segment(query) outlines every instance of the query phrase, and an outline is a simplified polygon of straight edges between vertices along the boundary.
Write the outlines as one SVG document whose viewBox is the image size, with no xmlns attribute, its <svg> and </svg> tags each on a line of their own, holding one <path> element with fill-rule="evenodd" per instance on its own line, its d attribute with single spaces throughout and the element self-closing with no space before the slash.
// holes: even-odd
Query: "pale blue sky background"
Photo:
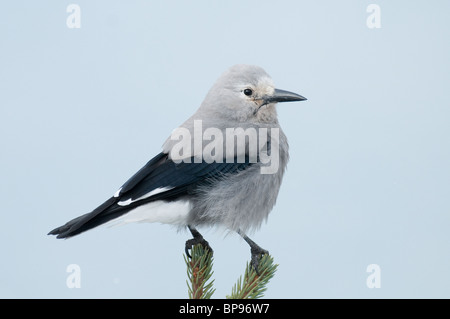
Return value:
<svg viewBox="0 0 450 319">
<path fill-rule="evenodd" d="M 271 75 L 278 87 L 305 95 L 309 101 L 279 105 L 279 118 L 291 145 L 291 159 L 278 201 L 266 224 L 251 238 L 270 251 L 280 266 L 265 295 L 271 298 L 387 298 L 450 297 L 450 102 L 450 1 L 264 1 L 77 1 L 81 8 L 81 29 L 66 28 L 66 8 L 72 1 L 11 1 L 0 4 L 0 191 L 2 195 L 0 243 L 0 298 L 187 298 L 185 265 L 182 256 L 187 233 L 178 233 L 167 225 L 141 224 L 115 228 L 99 228 L 65 241 L 46 236 L 47 231 L 98 206 L 159 150 L 169 133 L 195 111 L 215 79 L 232 64 L 240 63 L 259 64 Z M 215 250 L 216 298 L 228 295 L 250 256 L 247 244 L 236 236 L 207 231 L 203 233 Z M 372 2 L 381 6 L 381 29 L 368 29 L 366 7 Z M 66 285 L 68 264 L 81 266 L 81 289 L 69 289 Z M 369 289 L 366 285 L 368 264 L 381 266 L 381 289 Z"/>
</svg>

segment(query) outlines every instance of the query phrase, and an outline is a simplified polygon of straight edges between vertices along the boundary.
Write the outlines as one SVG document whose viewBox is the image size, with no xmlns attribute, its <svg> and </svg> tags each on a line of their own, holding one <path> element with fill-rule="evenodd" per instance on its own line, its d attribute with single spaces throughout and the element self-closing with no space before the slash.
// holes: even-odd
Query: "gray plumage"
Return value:
<svg viewBox="0 0 450 319">
<path fill-rule="evenodd" d="M 295 93 L 275 89 L 271 78 L 261 67 L 248 65 L 235 65 L 221 75 L 209 91 L 199 109 L 176 130 L 166 141 L 161 152 L 132 177 L 108 200 L 90 213 L 80 216 L 53 230 L 49 234 L 56 235 L 60 238 L 70 237 L 107 222 L 161 222 L 189 228 L 194 237 L 186 242 L 186 254 L 192 245 L 199 243 L 211 248 L 195 228 L 199 226 L 219 226 L 239 233 L 250 244 L 252 251 L 252 262 L 256 269 L 260 254 L 267 253 L 247 237 L 245 233 L 259 228 L 270 212 L 275 204 L 289 157 L 288 142 L 279 124 L 276 109 L 276 102 L 301 101 L 307 99 Z M 182 145 L 187 146 L 180 155 L 179 148 L 181 144 L 180 138 L 174 138 L 174 133 L 184 131 Z M 204 153 L 213 139 L 215 143 L 214 152 Z M 214 138 L 204 139 L 208 129 L 214 130 Z M 236 141 L 231 149 L 230 140 Z M 198 141 L 199 136 L 204 138 Z"/>
<path fill-rule="evenodd" d="M 255 107 L 258 107 L 253 98 L 249 98 L 241 92 L 246 88 L 252 88 L 256 99 L 272 92 L 274 88 L 273 83 L 269 75 L 260 67 L 248 65 L 235 65 L 222 75 L 212 87 L 197 112 L 180 126 L 189 129 L 193 138 L 194 134 L 194 120 L 202 120 L 203 128 L 212 127 L 221 129 L 224 137 L 226 128 L 253 128 L 257 131 L 261 128 L 267 128 L 270 141 L 270 128 L 278 128 L 280 133 L 279 144 L 279 169 L 273 174 L 260 174 L 260 162 L 245 170 L 229 176 L 225 179 L 221 179 L 212 185 L 203 186 L 194 200 L 188 218 L 188 224 L 196 226 L 205 224 L 215 226 L 219 225 L 234 231 L 240 230 L 245 233 L 259 228 L 270 212 L 275 204 L 289 157 L 287 139 L 279 125 L 275 104 L 273 103 L 264 106 L 255 113 Z M 163 146 L 163 152 L 169 153 L 175 141 L 169 138 Z M 244 148 L 248 151 L 248 145 Z"/>
</svg>

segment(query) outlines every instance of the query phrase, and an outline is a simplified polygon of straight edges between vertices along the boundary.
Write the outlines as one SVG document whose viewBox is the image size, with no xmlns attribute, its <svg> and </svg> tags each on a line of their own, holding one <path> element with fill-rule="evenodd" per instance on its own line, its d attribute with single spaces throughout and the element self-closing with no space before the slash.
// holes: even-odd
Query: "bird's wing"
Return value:
<svg viewBox="0 0 450 319">
<path fill-rule="evenodd" d="M 189 190 L 193 190 L 198 184 L 210 183 L 228 174 L 233 174 L 238 172 L 244 170 L 252 164 L 247 157 L 241 164 L 234 161 L 230 163 L 224 162 L 216 162 L 208 163 L 204 161 L 195 164 L 193 157 L 186 161 L 176 163 L 169 159 L 167 154 L 161 153 L 150 161 L 123 185 L 116 195 L 120 199 L 118 206 L 124 206 L 142 201 L 148 202 L 153 200 L 168 199 L 172 199 L 186 193 Z"/>
<path fill-rule="evenodd" d="M 73 236 L 114 219 L 128 212 L 132 209 L 143 204 L 158 200 L 173 200 L 186 195 L 195 191 L 196 186 L 207 183 L 211 183 L 229 174 L 235 174 L 250 167 L 252 164 L 247 156 L 242 164 L 235 161 L 229 163 L 225 162 L 221 163 L 217 162 L 209 163 L 203 161 L 199 163 L 195 163 L 192 157 L 191 162 L 187 161 L 176 163 L 169 159 L 168 154 L 160 153 L 152 159 L 123 185 L 116 194 L 90 213 L 80 216 L 53 230 L 48 234 L 58 235 L 58 238 L 65 238 Z"/>
</svg>

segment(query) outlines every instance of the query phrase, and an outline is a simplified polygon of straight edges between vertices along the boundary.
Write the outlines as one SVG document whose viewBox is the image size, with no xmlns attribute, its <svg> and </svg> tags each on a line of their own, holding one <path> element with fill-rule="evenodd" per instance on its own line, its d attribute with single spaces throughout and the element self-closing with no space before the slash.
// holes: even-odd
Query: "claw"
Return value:
<svg viewBox="0 0 450 319">
<path fill-rule="evenodd" d="M 189 252 L 192 248 L 194 246 L 198 244 L 202 245 L 203 247 L 211 253 L 211 255 L 213 254 L 213 250 L 210 246 L 208 242 L 200 235 L 201 236 L 198 236 L 186 241 L 185 248 L 185 252 L 187 257 L 191 259 L 192 257 Z"/>
<path fill-rule="evenodd" d="M 189 250 L 193 247 L 189 245 L 188 247 L 188 240 L 186 243 L 185 249 L 185 253 L 188 258 L 191 259 L 192 257 L 189 252 Z"/>
<path fill-rule="evenodd" d="M 265 254 L 269 255 L 269 251 L 265 250 L 258 246 L 253 246 L 255 247 L 251 247 L 251 264 L 258 276 L 260 275 L 259 270 L 258 271 L 260 261 L 263 257 Z"/>
</svg>

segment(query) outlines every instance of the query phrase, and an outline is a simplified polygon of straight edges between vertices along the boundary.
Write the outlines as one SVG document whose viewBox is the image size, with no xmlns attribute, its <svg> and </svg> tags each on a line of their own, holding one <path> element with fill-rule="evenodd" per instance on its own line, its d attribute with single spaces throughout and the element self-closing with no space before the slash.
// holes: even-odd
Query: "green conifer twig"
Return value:
<svg viewBox="0 0 450 319">
<path fill-rule="evenodd" d="M 201 245 L 194 245 L 191 250 L 191 260 L 184 255 L 184 259 L 187 266 L 187 270 L 188 280 L 187 280 L 189 299 L 209 299 L 215 291 L 213 287 L 214 280 L 210 280 L 213 273 L 212 268 L 213 262 L 213 258 L 211 253 Z M 273 263 L 273 258 L 269 255 L 264 255 L 260 260 L 257 273 L 251 264 L 247 262 L 244 277 L 240 276 L 237 282 L 232 288 L 232 292 L 228 299 L 254 299 L 263 297 L 267 284 L 274 275 L 277 269 L 278 265 Z"/>
<path fill-rule="evenodd" d="M 191 254 L 192 258 L 189 260 L 185 255 L 183 256 L 187 266 L 187 273 L 189 280 L 187 281 L 189 297 L 191 299 L 210 299 L 215 290 L 213 287 L 214 280 L 208 282 L 210 279 L 213 273 L 212 269 L 213 259 L 212 255 L 209 250 L 205 249 L 202 245 L 194 245 L 191 250 Z"/>
<path fill-rule="evenodd" d="M 263 297 L 264 293 L 267 289 L 267 285 L 270 280 L 274 275 L 277 269 L 278 265 L 273 263 L 273 258 L 269 255 L 264 255 L 261 259 L 258 268 L 259 276 L 251 264 L 247 262 L 243 281 L 242 276 L 238 279 L 237 283 L 233 286 L 231 295 L 226 297 L 229 299 L 255 299 Z"/>
</svg>

